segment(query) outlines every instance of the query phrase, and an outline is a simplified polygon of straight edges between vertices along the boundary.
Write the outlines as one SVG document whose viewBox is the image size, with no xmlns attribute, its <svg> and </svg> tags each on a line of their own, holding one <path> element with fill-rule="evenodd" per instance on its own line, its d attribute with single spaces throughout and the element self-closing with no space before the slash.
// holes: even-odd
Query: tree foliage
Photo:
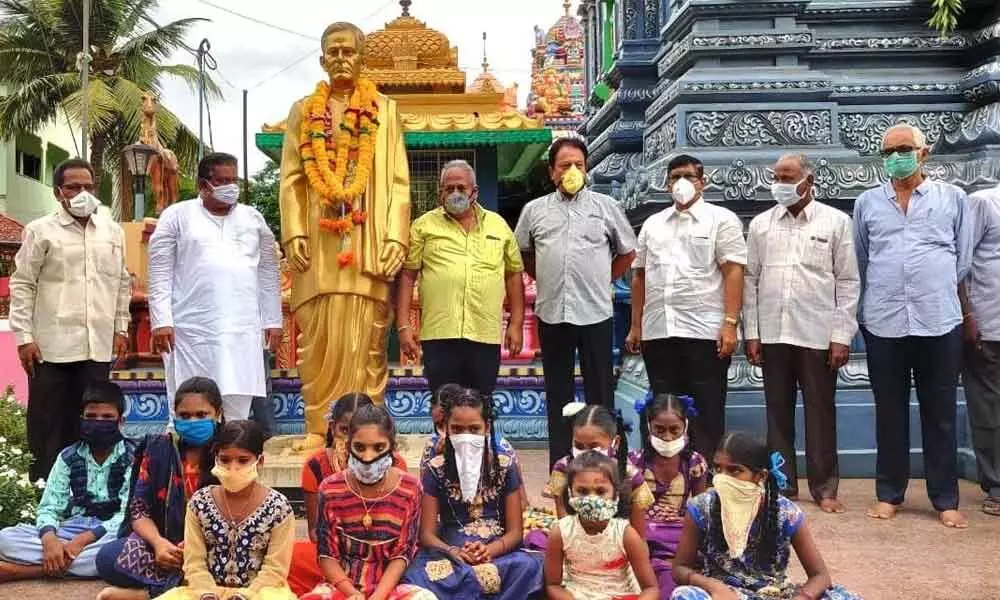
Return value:
<svg viewBox="0 0 1000 600">
<path fill-rule="evenodd" d="M 273 161 L 268 161 L 264 168 L 252 176 L 249 185 L 249 196 L 248 203 L 258 209 L 262 214 L 277 240 L 281 240 L 280 212 L 278 199 L 279 195 L 279 166 Z"/>
<path fill-rule="evenodd" d="M 159 95 L 164 77 L 177 77 L 196 89 L 199 71 L 189 64 L 163 64 L 172 54 L 186 47 L 185 38 L 191 27 L 202 19 L 183 19 L 160 26 L 152 18 L 159 4 L 159 0 L 91 0 L 90 45 L 92 58 L 87 97 L 83 98 L 77 60 L 82 48 L 82 0 L 0 0 L 0 85 L 7 93 L 0 100 L 0 139 L 35 131 L 50 122 L 66 123 L 67 118 L 79 128 L 83 106 L 87 105 L 91 159 L 99 178 L 109 172 L 116 180 L 120 169 L 122 148 L 139 140 L 142 117 L 141 95 L 145 90 Z M 191 172 L 197 160 L 198 138 L 175 115 L 161 104 L 155 117 L 161 143 L 176 152 L 183 171 Z M 214 82 L 207 78 L 207 90 L 211 98 L 221 98 L 221 92 Z"/>
<path fill-rule="evenodd" d="M 964 11 L 964 4 L 963 0 L 932 0 L 932 13 L 927 25 L 935 29 L 943 36 L 948 35 L 956 29 L 958 24 L 958 20 Z"/>
</svg>

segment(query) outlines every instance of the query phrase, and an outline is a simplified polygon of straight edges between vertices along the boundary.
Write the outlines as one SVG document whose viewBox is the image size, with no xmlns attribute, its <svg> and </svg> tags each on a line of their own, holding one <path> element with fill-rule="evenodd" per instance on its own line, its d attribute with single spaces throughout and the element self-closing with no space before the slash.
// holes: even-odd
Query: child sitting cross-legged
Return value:
<svg viewBox="0 0 1000 600">
<path fill-rule="evenodd" d="M 81 406 L 80 441 L 69 446 L 60 453 L 49 475 L 34 525 L 22 524 L 0 531 L 0 582 L 17 580 L 67 576 L 95 578 L 99 575 L 95 563 L 99 549 L 116 538 L 128 496 L 133 456 L 132 445 L 122 435 L 124 397 L 118 386 L 109 382 L 91 383 L 83 394 Z"/>
<path fill-rule="evenodd" d="M 800 508 L 779 493 L 785 482 L 780 454 L 769 454 L 766 446 L 752 436 L 733 432 L 724 437 L 714 457 L 713 488 L 689 501 L 683 532 L 673 564 L 673 575 L 679 586 L 673 591 L 672 600 L 860 600 L 859 596 L 833 585 Z M 791 548 L 795 552 L 809 578 L 801 586 L 788 581 L 786 573 Z M 703 560 L 703 567 L 697 567 L 699 554 Z"/>
<path fill-rule="evenodd" d="M 286 584 L 295 536 L 295 523 L 292 508 L 285 496 L 256 481 L 263 454 L 264 436 L 260 426 L 251 421 L 233 421 L 221 426 L 215 441 L 215 466 L 211 473 L 222 483 L 197 490 L 189 502 L 185 520 L 183 573 L 186 584 L 160 595 L 161 600 L 292 600 L 296 598 Z"/>
<path fill-rule="evenodd" d="M 547 594 L 550 600 L 656 600 L 658 596 L 656 580 L 649 558 L 649 552 L 642 538 L 625 517 L 630 510 L 628 485 L 622 485 L 617 464 L 605 454 L 595 451 L 586 451 L 573 459 L 566 469 L 566 485 L 563 495 L 568 514 L 559 520 L 550 533 L 544 568 Z"/>
</svg>

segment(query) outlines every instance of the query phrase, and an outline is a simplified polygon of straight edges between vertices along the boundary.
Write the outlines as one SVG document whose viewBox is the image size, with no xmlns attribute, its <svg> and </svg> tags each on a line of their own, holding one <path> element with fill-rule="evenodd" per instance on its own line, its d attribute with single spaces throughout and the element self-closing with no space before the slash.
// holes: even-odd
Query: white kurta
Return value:
<svg viewBox="0 0 1000 600">
<path fill-rule="evenodd" d="M 210 214 L 197 198 L 172 205 L 163 212 L 149 242 L 149 304 L 152 329 L 173 326 L 176 340 L 173 352 L 164 355 L 168 399 L 172 402 L 176 386 L 192 376 L 207 376 L 215 380 L 223 395 L 266 396 L 263 351 L 263 329 L 282 327 L 279 274 L 273 235 L 261 214 L 253 207 L 238 203 L 227 216 L 220 217 Z"/>
</svg>

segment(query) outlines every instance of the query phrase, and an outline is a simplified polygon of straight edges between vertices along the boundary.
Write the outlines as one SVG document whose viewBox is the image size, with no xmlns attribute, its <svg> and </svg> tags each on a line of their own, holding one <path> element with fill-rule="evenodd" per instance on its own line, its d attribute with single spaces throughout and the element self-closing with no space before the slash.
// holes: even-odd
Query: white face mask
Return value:
<svg viewBox="0 0 1000 600">
<path fill-rule="evenodd" d="M 92 193 L 85 191 L 81 191 L 73 197 L 67 200 L 67 210 L 73 216 L 81 218 L 88 217 L 94 213 L 100 204 L 100 202 Z"/>
<path fill-rule="evenodd" d="M 670 458 L 679 454 L 687 445 L 687 437 L 683 434 L 675 440 L 668 441 L 660 438 L 654 435 L 650 435 L 650 441 L 653 448 L 658 454 L 666 458 Z"/>
<path fill-rule="evenodd" d="M 796 204 L 803 198 L 804 194 L 799 194 L 798 187 L 806 180 L 804 179 L 794 184 L 775 182 L 771 184 L 771 193 L 773 198 L 777 203 L 786 208 Z"/>
<path fill-rule="evenodd" d="M 676 204 L 686 205 L 693 201 L 697 193 L 695 186 L 685 178 L 681 178 L 675 182 L 672 188 L 672 198 Z"/>
<path fill-rule="evenodd" d="M 478 491 L 482 469 L 482 461 L 487 439 L 486 435 L 470 434 L 457 434 L 448 436 L 454 449 L 459 480 L 464 502 L 472 502 L 475 498 Z"/>
<path fill-rule="evenodd" d="M 217 186 L 212 186 L 212 197 L 217 201 L 226 205 L 233 205 L 238 201 L 240 193 L 239 184 L 233 183 Z"/>
</svg>

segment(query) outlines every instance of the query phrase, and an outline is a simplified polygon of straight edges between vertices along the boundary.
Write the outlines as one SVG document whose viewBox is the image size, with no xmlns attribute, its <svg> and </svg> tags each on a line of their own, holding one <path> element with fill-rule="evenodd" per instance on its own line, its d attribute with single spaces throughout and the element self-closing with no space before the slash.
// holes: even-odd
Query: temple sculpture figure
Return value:
<svg viewBox="0 0 1000 600">
<path fill-rule="evenodd" d="M 287 118 L 281 161 L 280 196 L 282 243 L 292 274 L 290 305 L 298 327 L 298 373 L 302 383 L 306 438 L 296 449 L 303 450 L 322 446 L 327 426 L 323 418 L 331 402 L 347 392 L 362 392 L 382 403 L 387 380 L 386 340 L 391 317 L 389 299 L 391 282 L 402 265 L 408 242 L 410 203 L 408 164 L 395 101 L 377 91 L 374 83 L 361 75 L 365 51 L 365 34 L 350 23 L 334 23 L 323 32 L 321 65 L 330 78 L 318 84 L 313 95 L 294 103 Z"/>
<path fill-rule="evenodd" d="M 163 146 L 159 138 L 156 121 L 156 114 L 158 107 L 158 99 L 152 92 L 144 92 L 141 97 L 142 101 L 142 113 L 143 117 L 141 123 L 140 143 L 152 146 L 157 152 L 150 158 L 149 171 L 152 188 L 156 201 L 156 214 L 159 215 L 165 208 L 178 200 L 179 190 L 179 165 L 178 160 L 174 152 Z"/>
</svg>

